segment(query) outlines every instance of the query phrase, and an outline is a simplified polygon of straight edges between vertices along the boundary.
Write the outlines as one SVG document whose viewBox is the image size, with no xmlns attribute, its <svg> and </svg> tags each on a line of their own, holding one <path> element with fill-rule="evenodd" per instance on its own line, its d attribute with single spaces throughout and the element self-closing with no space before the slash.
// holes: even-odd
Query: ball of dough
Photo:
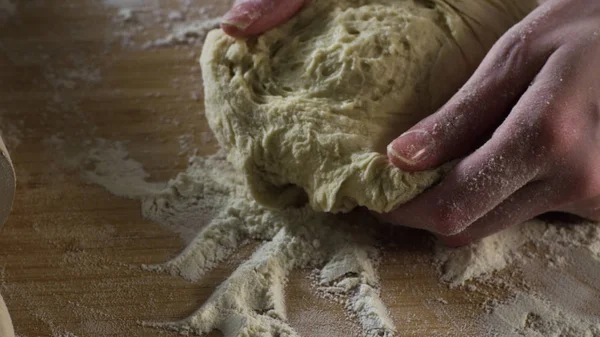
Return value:
<svg viewBox="0 0 600 337">
<path fill-rule="evenodd" d="M 309 203 L 317 211 L 346 212 L 360 205 L 379 212 L 387 212 L 416 196 L 440 178 L 441 170 L 408 174 L 390 165 L 386 155 L 386 145 L 421 119 L 434 112 L 462 86 L 496 40 L 534 7 L 535 0 L 315 0 L 288 23 L 257 38 L 238 40 L 227 36 L 220 30 L 208 34 L 201 59 L 205 88 L 206 112 L 210 125 L 222 147 L 229 151 L 229 159 L 245 176 L 253 196 L 265 206 L 280 207 Z"/>
</svg>

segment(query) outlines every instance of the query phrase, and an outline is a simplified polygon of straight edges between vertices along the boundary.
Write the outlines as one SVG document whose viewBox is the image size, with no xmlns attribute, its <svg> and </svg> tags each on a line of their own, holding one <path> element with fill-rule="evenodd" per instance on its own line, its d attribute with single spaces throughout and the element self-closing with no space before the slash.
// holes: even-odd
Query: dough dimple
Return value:
<svg viewBox="0 0 600 337">
<path fill-rule="evenodd" d="M 236 41 L 219 30 L 210 32 L 201 58 L 206 94 L 206 112 L 210 125 L 221 145 L 229 151 L 229 160 L 245 175 L 254 198 L 271 208 L 308 203 L 317 211 L 346 212 L 360 205 L 379 212 L 386 212 L 409 200 L 439 180 L 442 169 L 410 174 L 390 166 L 384 149 L 391 140 L 440 107 L 466 80 L 496 40 L 534 7 L 535 0 L 461 0 L 313 0 L 311 4 L 288 23 L 257 38 Z"/>
</svg>

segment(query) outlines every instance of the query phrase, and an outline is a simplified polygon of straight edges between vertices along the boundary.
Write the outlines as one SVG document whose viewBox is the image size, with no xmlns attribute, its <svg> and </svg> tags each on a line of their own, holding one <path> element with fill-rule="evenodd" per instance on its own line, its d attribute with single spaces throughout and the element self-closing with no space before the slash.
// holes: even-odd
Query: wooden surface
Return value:
<svg viewBox="0 0 600 337">
<path fill-rule="evenodd" d="M 143 163 L 153 180 L 165 180 L 186 169 L 187 159 L 196 148 L 201 155 L 216 151 L 215 141 L 206 138 L 207 126 L 202 114 L 202 99 L 193 99 L 193 93 L 202 93 L 200 70 L 196 60 L 200 53 L 199 45 L 143 49 L 139 45 L 166 32 L 161 22 L 131 37 L 138 45 L 131 45 L 118 33 L 132 28 L 116 19 L 118 9 L 105 6 L 116 1 L 51 1 L 29 0 L 20 2 L 17 15 L 0 20 L 0 128 L 8 142 L 15 165 L 18 182 L 14 211 L 0 234 L 0 287 L 13 317 L 17 334 L 21 336 L 99 337 L 112 336 L 170 336 L 174 334 L 143 327 L 140 323 L 146 321 L 157 322 L 181 319 L 194 312 L 245 255 L 240 253 L 237 261 L 224 263 L 198 283 L 189 283 L 177 277 L 139 270 L 139 264 L 165 262 L 184 247 L 178 236 L 141 217 L 139 202 L 113 196 L 100 187 L 84 183 L 77 167 L 65 167 L 63 157 L 85 141 L 101 137 L 113 141 L 126 141 L 130 156 Z M 395 248 L 386 249 L 381 267 L 384 300 L 389 307 L 402 336 L 464 336 L 474 332 L 473 316 L 479 314 L 482 298 L 465 290 L 450 290 L 439 282 L 431 260 L 430 239 L 423 234 L 398 232 Z M 355 328 L 345 317 L 341 306 L 315 296 L 306 277 L 307 272 L 296 272 L 290 280 L 287 293 L 290 322 L 304 336 L 351 336 Z M 134 1 L 127 1 L 143 15 L 168 8 L 179 9 L 184 1 Z M 215 0 L 208 14 L 218 15 L 228 7 L 228 3 Z M 190 135 L 192 147 L 182 149 L 179 142 L 180 135 Z M 194 1 L 188 13 L 196 12 L 209 1 Z M 63 143 L 59 149 L 53 146 L 58 140 Z"/>
</svg>

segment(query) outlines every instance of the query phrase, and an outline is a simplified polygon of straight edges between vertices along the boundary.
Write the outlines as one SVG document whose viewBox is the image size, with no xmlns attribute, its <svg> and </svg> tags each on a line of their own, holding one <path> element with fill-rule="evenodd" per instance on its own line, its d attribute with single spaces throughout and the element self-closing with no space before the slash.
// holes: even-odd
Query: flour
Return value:
<svg viewBox="0 0 600 337">
<path fill-rule="evenodd" d="M 576 251 L 585 251 L 589 256 L 598 259 L 600 246 L 600 230 L 596 223 L 586 223 L 567 226 L 555 226 L 539 220 L 533 220 L 521 225 L 512 227 L 468 246 L 456 249 L 438 246 L 435 259 L 441 274 L 441 280 L 447 282 L 453 287 L 465 285 L 467 281 L 476 279 L 482 281 L 488 279 L 494 272 L 502 270 L 512 264 L 522 265 L 524 263 L 537 259 L 543 259 L 547 266 L 556 269 L 563 268 L 567 258 L 573 258 Z M 521 249 L 528 244 L 535 247 L 535 251 Z"/>
<path fill-rule="evenodd" d="M 585 318 L 571 313 L 562 311 L 552 300 L 534 295 L 525 293 L 519 293 L 515 299 L 506 304 L 502 304 L 496 308 L 493 314 L 485 322 L 487 326 L 489 336 L 538 336 L 542 337 L 565 336 L 571 337 L 586 336 L 594 337 L 600 335 L 600 319 L 598 316 Z"/>
<path fill-rule="evenodd" d="M 180 45 L 187 45 L 192 44 L 196 41 L 203 41 L 209 31 L 216 28 L 220 25 L 221 17 L 213 18 L 184 23 L 176 25 L 167 36 L 151 41 L 145 43 L 142 48 L 146 49 L 154 47 L 162 47 Z M 184 18 L 181 16 L 176 16 L 171 13 L 169 15 L 169 20 L 174 21 L 179 21 Z"/>
<path fill-rule="evenodd" d="M 298 336 L 296 330 L 288 324 L 285 302 L 285 287 L 291 270 L 302 268 L 316 268 L 312 281 L 317 292 L 340 303 L 362 331 L 358 336 L 395 336 L 402 331 L 397 331 L 381 292 L 377 267 L 380 254 L 368 229 L 374 220 L 366 216 L 353 215 L 348 217 L 317 213 L 305 207 L 275 211 L 261 207 L 250 195 L 243 179 L 225 159 L 224 153 L 206 157 L 192 157 L 190 167 L 163 187 L 158 183 L 148 183 L 142 165 L 129 157 L 123 143 L 96 140 L 79 160 L 85 163 L 83 177 L 121 196 L 140 199 L 144 216 L 180 234 L 188 246 L 176 258 L 162 264 L 142 266 L 145 270 L 174 274 L 191 281 L 199 281 L 220 262 L 229 259 L 250 241 L 261 242 L 259 248 L 224 281 L 198 310 L 187 318 L 177 322 L 146 322 L 145 325 L 185 333 L 203 334 L 218 328 L 227 336 Z M 486 310 L 475 323 L 486 336 L 597 336 L 600 308 L 592 299 L 600 295 L 600 231 L 596 224 L 563 225 L 534 220 L 522 225 L 513 227 L 470 246 L 457 249 L 436 247 L 435 258 L 442 282 L 487 296 Z M 488 295 L 484 289 L 498 286 L 509 290 L 508 299 Z M 505 270 L 519 271 L 504 275 Z"/>
<path fill-rule="evenodd" d="M 349 304 L 352 311 L 356 313 L 359 321 L 364 330 L 366 336 L 390 336 L 397 331 L 396 330 L 394 323 L 389 315 L 389 310 L 381 300 L 377 290 L 370 286 L 363 283 L 354 295 L 354 296 Z"/>
<path fill-rule="evenodd" d="M 173 9 L 158 1 L 118 0 L 104 0 L 103 6 L 111 10 L 115 10 L 114 22 L 121 28 L 113 37 L 120 39 L 122 47 L 148 49 L 178 46 L 197 47 L 201 45 L 208 31 L 218 27 L 220 23 L 220 17 L 214 14 L 213 6 L 204 6 L 199 9 L 192 9 L 191 1 L 179 1 L 179 9 Z"/>
<path fill-rule="evenodd" d="M 81 143 L 67 143 L 61 136 L 55 135 L 45 140 L 46 147 L 58 154 L 56 160 L 64 170 L 79 170 L 83 179 L 88 182 L 102 186 L 114 195 L 127 198 L 138 198 L 162 189 L 166 184 L 158 182 L 154 183 L 145 181 L 150 177 L 140 163 L 130 158 L 123 142 L 113 142 L 100 138 Z"/>
<path fill-rule="evenodd" d="M 463 286 L 468 282 L 499 283 L 511 290 L 512 297 L 500 303 L 492 303 L 489 315 L 482 317 L 480 324 L 488 336 L 557 336 L 565 337 L 588 336 L 600 336 L 600 307 L 596 300 L 600 295 L 600 231 L 598 224 L 590 223 L 563 225 L 559 224 L 553 225 L 536 220 L 506 230 L 471 246 L 458 249 L 438 248 L 436 257 L 441 273 L 441 279 L 448 282 L 453 286 Z M 509 267 L 514 270 L 518 270 L 521 276 L 517 276 L 513 273 L 508 278 L 493 274 Z"/>
<path fill-rule="evenodd" d="M 447 282 L 453 287 L 464 285 L 466 281 L 479 278 L 486 278 L 492 275 L 493 272 L 501 270 L 505 268 L 521 256 L 517 250 L 537 236 L 541 235 L 546 227 L 544 223 L 537 221 L 532 221 L 520 227 L 515 226 L 483 240 L 478 243 L 457 249 L 453 249 L 440 245 L 436 246 L 436 263 L 441 271 L 441 280 Z"/>
<path fill-rule="evenodd" d="M 183 233 L 187 222 L 202 214 L 213 214 L 212 219 L 202 219 L 205 226 L 199 234 L 178 257 L 162 265 L 144 266 L 150 270 L 164 270 L 192 281 L 198 280 L 219 262 L 227 258 L 249 240 L 259 240 L 265 243 L 225 281 L 196 313 L 181 322 L 153 325 L 184 332 L 205 333 L 217 328 L 227 336 L 237 336 L 243 332 L 253 336 L 260 332 L 264 336 L 288 335 L 295 336 L 296 332 L 286 322 L 284 288 L 289 274 L 293 269 L 312 267 L 320 268 L 318 289 L 345 298 L 347 308 L 352 316 L 357 317 L 367 336 L 392 336 L 395 329 L 377 290 L 379 284 L 375 268 L 377 252 L 372 246 L 350 234 L 353 225 L 333 215 L 316 213 L 307 208 L 274 211 L 263 208 L 252 199 L 243 180 L 225 160 L 224 154 L 206 158 L 196 158 L 188 170 L 170 182 L 167 188 L 160 193 L 143 198 L 143 215 Z"/>
<path fill-rule="evenodd" d="M 164 187 L 164 183 L 150 183 L 145 181 L 149 176 L 140 163 L 130 158 L 124 144 L 120 142 L 111 143 L 103 139 L 99 139 L 98 144 L 88 151 L 86 165 L 93 165 L 95 170 L 89 171 L 84 171 L 83 178 L 89 182 L 97 184 L 102 186 L 115 195 L 123 197 L 134 198 L 147 195 Z"/>
<path fill-rule="evenodd" d="M 120 20 L 121 20 L 124 22 L 129 22 L 133 20 L 134 20 L 134 15 L 135 11 L 133 9 L 129 8 L 120 8 L 117 14 Z"/>
<path fill-rule="evenodd" d="M 143 215 L 179 233 L 189 244 L 179 256 L 163 264 L 143 266 L 146 270 L 165 271 L 192 281 L 200 279 L 220 262 L 226 259 L 250 241 L 263 242 L 253 255 L 222 283 L 202 307 L 188 318 L 178 322 L 145 324 L 180 332 L 206 333 L 218 328 L 227 336 L 238 336 L 246 332 L 250 336 L 296 336 L 297 332 L 287 322 L 284 291 L 288 276 L 292 270 L 302 268 L 319 268 L 316 286 L 320 292 L 336 297 L 363 329 L 365 336 L 394 336 L 395 328 L 387 308 L 379 296 L 379 282 L 376 267 L 379 255 L 370 238 L 353 234 L 375 221 L 369 217 L 357 217 L 354 221 L 333 215 L 317 213 L 305 207 L 280 211 L 267 210 L 253 200 L 241 176 L 235 172 L 222 153 L 203 158 L 192 158 L 190 167 L 171 181 L 160 191 L 157 184 L 145 182 L 146 174 L 140 164 L 129 158 L 122 144 L 98 140 L 80 161 L 86 163 L 83 178 L 121 196 L 139 198 L 142 202 Z"/>
</svg>

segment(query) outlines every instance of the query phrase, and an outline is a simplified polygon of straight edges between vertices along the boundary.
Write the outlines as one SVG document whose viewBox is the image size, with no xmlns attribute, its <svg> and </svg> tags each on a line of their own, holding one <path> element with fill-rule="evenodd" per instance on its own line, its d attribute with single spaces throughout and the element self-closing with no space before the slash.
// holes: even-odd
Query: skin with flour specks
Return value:
<svg viewBox="0 0 600 337">
<path fill-rule="evenodd" d="M 429 230 L 439 235 L 445 243 L 455 246 L 466 244 L 541 214 L 552 211 L 566 212 L 595 220 L 600 218 L 600 174 L 597 169 L 600 148 L 598 144 L 600 81 L 596 70 L 600 68 L 600 3 L 596 0 L 549 0 L 540 2 L 541 6 L 513 28 L 498 41 L 473 76 L 457 94 L 435 114 L 425 119 L 390 144 L 387 154 L 394 165 L 406 171 L 418 171 L 436 167 L 449 160 L 461 158 L 455 168 L 437 185 L 396 210 L 381 216 L 391 223 Z M 229 13 L 224 16 L 223 29 L 230 35 L 242 37 L 261 33 L 287 20 L 308 1 L 304 0 L 247 0 L 237 2 Z M 438 0 L 435 2 L 453 2 L 449 0 Z"/>
</svg>

